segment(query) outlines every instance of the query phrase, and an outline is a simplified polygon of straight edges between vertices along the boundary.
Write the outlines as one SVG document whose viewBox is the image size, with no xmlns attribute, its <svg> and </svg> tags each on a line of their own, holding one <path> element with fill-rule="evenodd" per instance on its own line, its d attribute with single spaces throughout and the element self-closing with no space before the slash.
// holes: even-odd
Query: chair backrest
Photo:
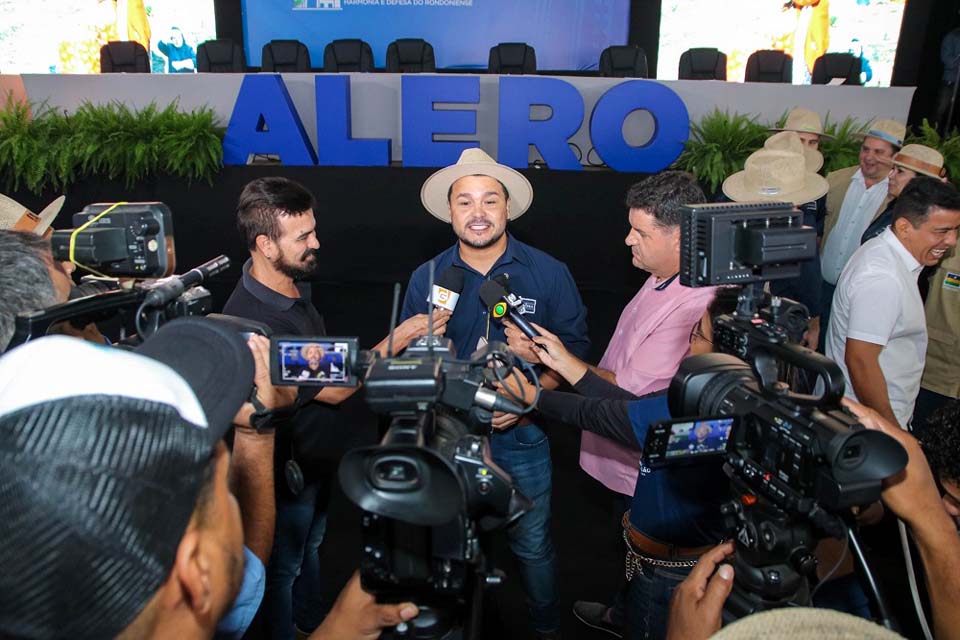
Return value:
<svg viewBox="0 0 960 640">
<path fill-rule="evenodd" d="M 827 84 L 834 78 L 845 78 L 843 85 L 861 85 L 861 61 L 859 57 L 849 53 L 826 53 L 815 61 L 811 80 L 812 84 Z"/>
<path fill-rule="evenodd" d="M 369 44 L 359 39 L 340 39 L 329 43 L 324 49 L 324 72 L 370 72 L 374 69 L 372 49 Z"/>
<path fill-rule="evenodd" d="M 600 75 L 606 77 L 633 77 L 644 78 L 648 77 L 648 67 L 646 54 L 643 49 L 635 45 L 616 45 L 604 49 L 601 54 L 598 67 Z"/>
<path fill-rule="evenodd" d="M 297 40 L 272 40 L 263 46 L 262 52 L 261 69 L 268 72 L 309 72 L 311 67 L 309 52 L 305 44 Z"/>
<path fill-rule="evenodd" d="M 246 69 L 245 57 L 241 46 L 229 39 L 216 39 L 203 42 L 197 48 L 197 68 L 199 72 L 232 73 L 243 73 Z"/>
<path fill-rule="evenodd" d="M 132 41 L 111 41 L 100 47 L 101 73 L 116 73 L 120 72 L 133 73 L 150 73 L 150 67 L 149 58 L 146 50 L 140 43 Z"/>
<path fill-rule="evenodd" d="M 436 70 L 434 50 L 431 44 L 422 39 L 407 38 L 395 40 L 389 44 L 386 53 L 386 71 L 392 73 L 405 73 L 432 72 Z"/>
<path fill-rule="evenodd" d="M 532 74 L 536 72 L 536 57 L 534 48 L 525 43 L 500 43 L 490 49 L 488 68 L 489 73 L 506 74 Z"/>
<path fill-rule="evenodd" d="M 759 82 L 792 83 L 793 59 L 790 55 L 778 50 L 759 50 L 751 54 L 748 59 L 745 70 L 745 82 Z"/>
<path fill-rule="evenodd" d="M 691 48 L 683 53 L 680 58 L 678 75 L 679 79 L 709 79 L 726 80 L 726 72 L 727 58 L 726 54 L 714 48 Z"/>
</svg>

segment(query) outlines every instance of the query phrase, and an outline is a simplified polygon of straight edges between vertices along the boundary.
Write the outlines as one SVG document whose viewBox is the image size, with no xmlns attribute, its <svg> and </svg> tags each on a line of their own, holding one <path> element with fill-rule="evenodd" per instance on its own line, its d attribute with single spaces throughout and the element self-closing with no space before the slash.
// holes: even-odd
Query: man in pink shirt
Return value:
<svg viewBox="0 0 960 640">
<path fill-rule="evenodd" d="M 624 241 L 631 251 L 633 265 L 651 275 L 623 311 L 613 336 L 598 367 L 586 365 L 597 374 L 638 396 L 667 388 L 681 361 L 688 354 L 691 333 L 697 326 L 714 296 L 715 287 L 689 288 L 679 283 L 680 249 L 680 207 L 685 204 L 706 202 L 706 198 L 692 174 L 667 170 L 630 187 L 626 198 L 630 229 Z M 581 439 L 580 467 L 608 488 L 624 496 L 624 510 L 629 505 L 638 477 L 641 452 L 584 430 Z M 589 625 L 619 635 L 620 620 L 619 601 L 611 609 L 597 603 L 579 602 L 574 606 L 575 615 Z M 511 345 L 526 341 L 519 331 L 511 327 L 505 332 Z M 528 359 L 536 358 L 535 351 L 528 350 Z"/>
</svg>

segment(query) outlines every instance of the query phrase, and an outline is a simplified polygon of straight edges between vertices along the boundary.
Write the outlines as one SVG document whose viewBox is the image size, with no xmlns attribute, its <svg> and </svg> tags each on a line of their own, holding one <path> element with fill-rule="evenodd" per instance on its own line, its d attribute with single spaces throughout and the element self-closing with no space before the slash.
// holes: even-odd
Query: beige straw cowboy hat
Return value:
<svg viewBox="0 0 960 640">
<path fill-rule="evenodd" d="M 828 184 L 826 179 L 806 169 L 804 156 L 797 152 L 763 148 L 748 156 L 744 170 L 729 176 L 722 185 L 722 192 L 732 200 L 738 202 L 789 202 L 797 205 L 816 200 L 828 192 Z"/>
<path fill-rule="evenodd" d="M 942 178 L 946 176 L 946 170 L 944 166 L 944 157 L 937 151 L 927 146 L 918 144 L 908 144 L 892 157 L 892 164 L 929 177 Z"/>
<path fill-rule="evenodd" d="M 37 235 L 43 236 L 49 228 L 61 209 L 65 200 L 65 196 L 60 196 L 44 208 L 39 214 L 35 214 L 25 207 L 7 196 L 0 194 L 0 229 L 7 230 L 18 230 L 31 231 Z"/>
<path fill-rule="evenodd" d="M 858 137 L 874 137 L 888 142 L 898 148 L 903 146 L 903 142 L 906 135 L 906 127 L 903 123 L 889 119 L 881 119 L 877 118 L 871 123 L 865 131 L 854 134 Z"/>
<path fill-rule="evenodd" d="M 815 173 L 823 166 L 823 156 L 819 151 L 808 146 L 803 143 L 796 132 L 792 131 L 783 131 L 767 138 L 764 143 L 764 148 L 768 149 L 797 152 L 803 155 L 805 160 L 806 170 Z"/>
<path fill-rule="evenodd" d="M 811 110 L 801 107 L 797 107 L 790 111 L 782 127 L 778 128 L 772 128 L 771 131 L 791 131 L 803 133 L 809 133 L 832 138 L 829 134 L 824 133 L 822 123 L 819 114 Z"/>
<path fill-rule="evenodd" d="M 517 218 L 527 211 L 533 200 L 533 189 L 527 178 L 514 169 L 498 163 L 481 149 L 477 148 L 464 149 L 456 164 L 439 170 L 430 176 L 424 183 L 421 190 L 421 200 L 424 206 L 432 215 L 447 222 L 451 221 L 448 198 L 448 192 L 453 183 L 465 176 L 478 175 L 489 176 L 501 182 L 507 188 L 509 205 L 508 217 L 512 220 Z"/>
<path fill-rule="evenodd" d="M 895 640 L 903 637 L 871 621 L 848 614 L 821 608 L 797 607 L 783 607 L 746 616 L 727 626 L 711 636 L 711 640 L 766 640 L 780 638 L 788 638 L 792 640 Z"/>
</svg>

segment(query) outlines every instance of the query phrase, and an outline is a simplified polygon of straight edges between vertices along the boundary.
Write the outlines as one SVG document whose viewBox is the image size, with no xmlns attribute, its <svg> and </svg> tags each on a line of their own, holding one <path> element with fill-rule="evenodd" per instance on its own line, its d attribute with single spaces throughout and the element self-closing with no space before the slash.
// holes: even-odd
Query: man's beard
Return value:
<svg viewBox="0 0 960 640">
<path fill-rule="evenodd" d="M 479 241 L 468 238 L 465 230 L 463 234 L 459 236 L 459 240 L 470 246 L 477 249 L 484 249 L 493 245 L 499 241 L 503 236 L 506 230 L 505 227 L 498 233 L 487 240 Z"/>
<path fill-rule="evenodd" d="M 315 250 L 311 249 L 305 252 L 300 257 L 299 261 L 295 264 L 289 262 L 283 252 L 272 262 L 272 266 L 278 271 L 291 279 L 298 280 L 306 277 L 313 273 L 318 268 L 318 262 Z"/>
</svg>

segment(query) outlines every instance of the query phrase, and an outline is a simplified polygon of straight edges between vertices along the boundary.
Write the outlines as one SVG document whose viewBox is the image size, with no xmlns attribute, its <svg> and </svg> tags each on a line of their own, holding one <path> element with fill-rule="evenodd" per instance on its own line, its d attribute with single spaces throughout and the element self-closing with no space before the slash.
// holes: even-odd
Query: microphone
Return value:
<svg viewBox="0 0 960 640">
<path fill-rule="evenodd" d="M 206 279 L 227 269 L 230 265 L 230 260 L 226 255 L 221 255 L 179 276 L 171 276 L 160 281 L 149 291 L 144 300 L 144 306 L 161 306 L 180 296 L 185 290 L 197 285 Z"/>
<path fill-rule="evenodd" d="M 434 308 L 447 310 L 453 312 L 457 304 L 464 287 L 464 275 L 462 269 L 451 266 L 441 273 L 431 289 L 430 302 Z"/>
<path fill-rule="evenodd" d="M 479 293 L 482 301 L 490 310 L 492 316 L 499 319 L 507 316 L 530 340 L 540 335 L 523 316 L 521 311 L 523 304 L 519 296 L 509 291 L 499 283 L 493 280 L 488 280 L 481 285 Z"/>
</svg>

